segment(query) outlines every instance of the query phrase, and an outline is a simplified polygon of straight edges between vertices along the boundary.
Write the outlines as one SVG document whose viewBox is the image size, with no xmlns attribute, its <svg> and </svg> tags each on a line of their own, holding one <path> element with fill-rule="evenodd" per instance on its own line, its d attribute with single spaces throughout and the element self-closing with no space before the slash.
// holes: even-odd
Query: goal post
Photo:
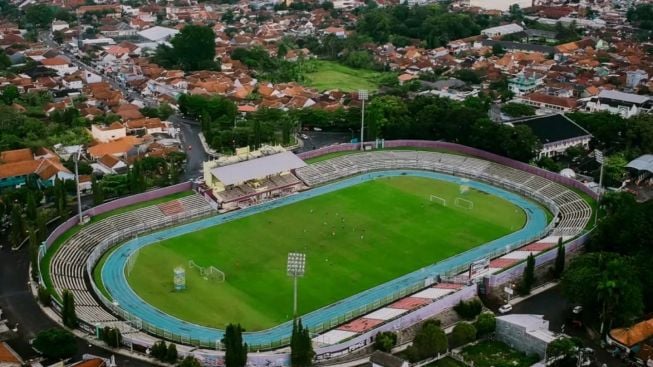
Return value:
<svg viewBox="0 0 653 367">
<path fill-rule="evenodd" d="M 454 200 L 454 204 L 458 207 L 465 209 L 470 210 L 474 208 L 474 204 L 472 201 L 458 197 Z"/>
<path fill-rule="evenodd" d="M 214 266 L 203 267 L 197 264 L 193 260 L 189 260 L 188 264 L 190 269 L 198 269 L 201 277 L 207 280 L 212 280 L 220 282 L 224 282 L 226 278 L 225 273 Z"/>
<path fill-rule="evenodd" d="M 429 198 L 430 201 L 433 202 L 441 204 L 443 206 L 447 206 L 447 200 L 439 196 L 431 194 Z"/>
</svg>

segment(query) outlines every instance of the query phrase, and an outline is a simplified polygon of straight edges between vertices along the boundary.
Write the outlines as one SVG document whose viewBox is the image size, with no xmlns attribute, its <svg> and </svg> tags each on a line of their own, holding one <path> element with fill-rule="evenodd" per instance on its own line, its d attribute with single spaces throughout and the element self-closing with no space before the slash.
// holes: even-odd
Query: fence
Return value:
<svg viewBox="0 0 653 367">
<path fill-rule="evenodd" d="M 420 140 L 385 140 L 384 148 L 397 148 L 408 147 L 446 150 L 480 158 L 543 177 L 560 184 L 574 188 L 583 192 L 592 198 L 597 199 L 597 194 L 587 186 L 576 180 L 521 162 L 482 150 L 449 142 Z M 340 144 L 297 154 L 303 160 L 309 159 L 332 153 L 348 151 L 354 151 L 360 148 L 360 144 Z"/>
<path fill-rule="evenodd" d="M 486 283 L 487 289 L 499 287 L 504 284 L 511 282 L 522 277 L 527 262 L 523 261 L 499 273 L 492 274 L 486 278 Z M 566 253 L 574 253 L 582 250 L 584 245 L 590 237 L 591 232 L 587 232 L 579 237 L 568 242 L 564 245 Z M 536 256 L 535 257 L 535 264 L 536 268 L 554 261 L 557 255 L 557 247 L 553 247 L 553 248 Z"/>
</svg>

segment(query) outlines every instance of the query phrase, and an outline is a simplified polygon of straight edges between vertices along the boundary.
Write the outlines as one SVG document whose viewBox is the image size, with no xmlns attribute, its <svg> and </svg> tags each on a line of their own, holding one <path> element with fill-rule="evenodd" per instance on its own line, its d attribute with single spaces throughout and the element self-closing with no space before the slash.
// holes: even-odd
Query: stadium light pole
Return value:
<svg viewBox="0 0 653 367">
<path fill-rule="evenodd" d="M 361 151 L 364 151 L 364 127 L 365 107 L 365 103 L 367 99 L 368 101 L 369 95 L 369 94 L 367 90 L 362 89 L 358 91 L 358 96 L 361 101 L 362 101 L 361 120 Z"/>
<path fill-rule="evenodd" d="M 293 296 L 293 319 L 297 318 L 297 292 L 298 278 L 304 276 L 305 271 L 305 267 L 306 255 L 303 253 L 296 253 L 292 252 L 288 254 L 287 263 L 287 275 L 293 278 L 293 285 L 294 289 Z"/>
<path fill-rule="evenodd" d="M 595 149 L 594 153 L 596 161 L 600 164 L 600 170 L 599 183 L 597 201 L 597 207 L 594 214 L 594 226 L 596 226 L 598 218 L 598 214 L 600 207 L 600 203 L 602 195 L 602 190 L 603 192 L 602 186 L 604 166 L 604 161 L 605 161 L 603 153 L 599 149 Z"/>
<path fill-rule="evenodd" d="M 77 197 L 78 217 L 78 224 L 83 224 L 82 210 L 81 199 L 80 186 L 79 188 L 80 183 L 79 178 L 78 165 L 80 158 L 82 150 L 81 145 L 78 150 L 74 160 L 75 166 L 76 193 Z"/>
</svg>

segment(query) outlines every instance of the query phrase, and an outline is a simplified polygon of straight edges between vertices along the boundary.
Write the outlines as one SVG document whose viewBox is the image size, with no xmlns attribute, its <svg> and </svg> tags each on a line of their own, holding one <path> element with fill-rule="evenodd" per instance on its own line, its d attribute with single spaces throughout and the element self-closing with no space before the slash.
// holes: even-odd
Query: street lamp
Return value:
<svg viewBox="0 0 653 367">
<path fill-rule="evenodd" d="M 306 256 L 304 253 L 292 253 L 292 252 L 288 254 L 287 263 L 287 275 L 293 278 L 294 295 L 293 296 L 293 318 L 296 318 L 297 314 L 297 281 L 298 277 L 303 277 L 305 272 L 305 268 Z"/>
<path fill-rule="evenodd" d="M 600 207 L 600 203 L 603 189 L 602 188 L 603 175 L 604 165 L 604 161 L 605 161 L 603 153 L 600 150 L 596 149 L 594 151 L 595 158 L 598 163 L 600 163 L 600 172 L 598 192 L 597 203 L 597 207 L 595 212 L 594 221 L 594 225 L 595 227 L 597 222 L 598 216 L 598 212 Z"/>
<path fill-rule="evenodd" d="M 367 90 L 362 89 L 358 91 L 358 96 L 362 103 L 361 118 L 361 150 L 364 151 L 364 127 L 365 105 L 365 101 L 369 99 L 369 94 Z"/>
</svg>

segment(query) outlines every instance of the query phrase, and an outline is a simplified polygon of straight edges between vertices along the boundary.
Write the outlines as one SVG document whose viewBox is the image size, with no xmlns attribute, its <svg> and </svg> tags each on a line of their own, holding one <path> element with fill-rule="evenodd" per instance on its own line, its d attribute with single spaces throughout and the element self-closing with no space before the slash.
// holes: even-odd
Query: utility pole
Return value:
<svg viewBox="0 0 653 367">
<path fill-rule="evenodd" d="M 598 218 L 598 213 L 600 209 L 600 204 L 602 196 L 603 191 L 603 187 L 602 180 L 603 182 L 604 163 L 605 161 L 603 153 L 599 150 L 597 148 L 594 152 L 596 161 L 600 164 L 600 173 L 598 190 L 597 203 L 597 207 L 594 214 L 594 226 L 596 226 Z"/>
<path fill-rule="evenodd" d="M 81 195 L 79 186 L 80 184 L 79 180 L 78 163 L 80 159 L 82 149 L 81 145 L 78 150 L 74 160 L 75 166 L 76 191 L 77 196 L 78 216 L 78 224 L 82 225 L 82 214 Z"/>
<path fill-rule="evenodd" d="M 361 136 L 360 140 L 361 147 L 361 151 L 364 151 L 364 129 L 365 107 L 365 101 L 369 98 L 369 94 L 367 90 L 359 90 L 358 92 L 358 96 L 362 103 L 361 118 Z"/>
</svg>

